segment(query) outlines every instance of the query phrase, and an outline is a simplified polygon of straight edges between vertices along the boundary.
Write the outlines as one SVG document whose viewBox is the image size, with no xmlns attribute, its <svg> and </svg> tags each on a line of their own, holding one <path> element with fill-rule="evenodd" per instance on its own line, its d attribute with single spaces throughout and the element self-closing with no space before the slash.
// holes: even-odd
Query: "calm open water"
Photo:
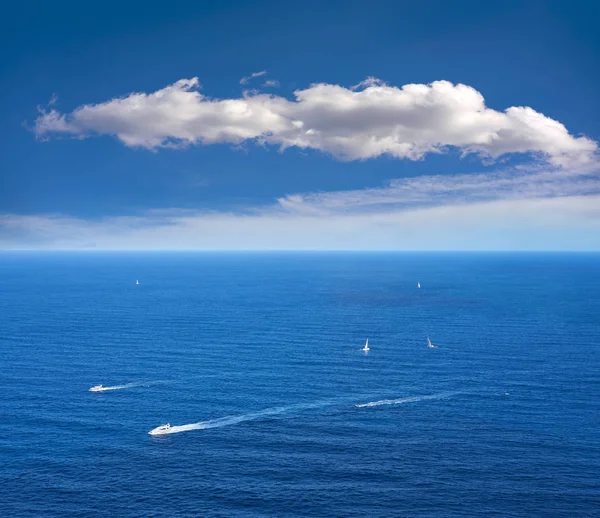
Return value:
<svg viewBox="0 0 600 518">
<path fill-rule="evenodd" d="M 428 516 L 600 516 L 600 254 L 356 254 L 26 253 L 0 253 L 0 510 L 4 516 L 160 517 L 165 516 Z M 169 421 L 180 432 L 154 438 L 146 432 Z M 100 393 L 88 392 L 91 385 L 128 386 Z M 360 349 L 368 336 L 371 350 L 366 356 Z M 426 349 L 427 333 L 438 349 Z M 354 407 L 386 399 L 388 404 Z"/>
</svg>

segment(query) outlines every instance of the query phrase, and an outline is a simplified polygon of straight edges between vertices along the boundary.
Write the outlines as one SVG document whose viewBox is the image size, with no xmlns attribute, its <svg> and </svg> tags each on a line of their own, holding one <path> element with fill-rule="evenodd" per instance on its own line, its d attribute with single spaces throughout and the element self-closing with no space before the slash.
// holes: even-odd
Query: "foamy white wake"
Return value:
<svg viewBox="0 0 600 518">
<path fill-rule="evenodd" d="M 228 416 L 189 424 L 172 426 L 156 435 L 164 435 L 199 430 L 203 430 L 235 425 L 243 422 L 255 420 L 270 416 L 282 414 L 290 412 L 325 407 L 340 403 L 341 399 L 336 399 L 310 403 L 276 407 L 256 412 L 235 416 Z M 460 392 L 444 392 L 437 394 L 411 397 L 389 400 L 383 400 L 355 405 L 360 408 L 367 407 L 414 402 L 425 400 L 438 399 L 443 399 L 462 393 Z"/>
<path fill-rule="evenodd" d="M 237 416 L 230 416 L 203 421 L 184 425 L 171 426 L 168 430 L 164 431 L 161 435 L 178 433 L 196 430 L 202 430 L 234 425 L 243 422 L 255 420 L 266 417 L 293 411 L 297 411 L 328 406 L 336 402 L 329 400 L 319 402 L 286 406 L 272 408 L 252 413 L 245 414 Z"/>
<path fill-rule="evenodd" d="M 158 381 L 153 382 L 137 382 L 120 385 L 103 387 L 99 389 L 94 390 L 98 392 L 118 390 L 131 388 L 154 385 L 160 383 L 162 383 Z"/>
<path fill-rule="evenodd" d="M 370 407 L 385 405 L 391 405 L 409 403 L 425 400 L 443 399 L 448 398 L 461 393 L 459 392 L 444 392 L 441 393 L 430 395 L 409 397 L 403 398 L 383 400 L 361 404 L 356 405 L 357 408 Z"/>
</svg>

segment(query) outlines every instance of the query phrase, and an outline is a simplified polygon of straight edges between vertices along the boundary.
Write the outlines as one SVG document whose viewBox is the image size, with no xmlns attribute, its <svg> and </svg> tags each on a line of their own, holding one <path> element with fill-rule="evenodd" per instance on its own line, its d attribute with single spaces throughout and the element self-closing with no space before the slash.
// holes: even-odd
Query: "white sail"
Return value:
<svg viewBox="0 0 600 518">
<path fill-rule="evenodd" d="M 139 285 L 139 279 L 136 279 L 136 285 Z"/>
<path fill-rule="evenodd" d="M 362 350 L 365 351 L 369 351 L 370 349 L 368 344 L 368 340 L 367 338 L 365 345 Z"/>
<path fill-rule="evenodd" d="M 421 288 L 420 282 L 418 282 L 417 287 L 420 288 Z"/>
<path fill-rule="evenodd" d="M 427 347 L 430 348 L 435 348 L 435 347 L 431 342 L 429 336 L 427 336 Z"/>
</svg>

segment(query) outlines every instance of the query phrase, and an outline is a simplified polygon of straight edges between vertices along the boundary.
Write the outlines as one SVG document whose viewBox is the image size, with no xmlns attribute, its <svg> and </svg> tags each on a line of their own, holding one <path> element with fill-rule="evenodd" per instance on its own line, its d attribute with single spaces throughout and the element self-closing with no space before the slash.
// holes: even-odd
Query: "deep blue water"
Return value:
<svg viewBox="0 0 600 518">
<path fill-rule="evenodd" d="M 0 254 L 0 510 L 4 516 L 373 516 L 600 516 L 600 254 L 230 254 L 6 253 Z M 167 422 L 177 425 L 205 422 L 194 430 L 154 438 L 146 432 Z M 87 390 L 100 382 L 106 386 L 137 383 L 141 385 L 95 394 Z M 358 408 L 354 405 L 399 397 L 406 402 Z M 359 350 L 368 336 L 372 350 L 366 355 Z M 427 333 L 438 349 L 426 349 Z"/>
</svg>

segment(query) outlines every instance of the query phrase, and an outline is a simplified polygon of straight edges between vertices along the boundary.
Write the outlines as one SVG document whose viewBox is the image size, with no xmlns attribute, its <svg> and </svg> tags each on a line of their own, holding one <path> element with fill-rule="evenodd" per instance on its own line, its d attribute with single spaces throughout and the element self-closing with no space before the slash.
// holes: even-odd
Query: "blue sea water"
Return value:
<svg viewBox="0 0 600 518">
<path fill-rule="evenodd" d="M 0 254 L 0 510 L 4 516 L 158 517 L 167 516 L 408 516 L 412 517 L 491 516 L 600 516 L 600 254 L 195 253 L 5 253 Z M 146 432 L 168 422 L 175 426 L 201 424 L 156 438 Z M 87 391 L 98 383 L 125 388 L 97 393 Z M 359 351 L 368 337 L 370 353 Z M 438 348 L 426 348 L 427 334 Z M 384 400 L 390 403 L 355 407 Z"/>
</svg>

